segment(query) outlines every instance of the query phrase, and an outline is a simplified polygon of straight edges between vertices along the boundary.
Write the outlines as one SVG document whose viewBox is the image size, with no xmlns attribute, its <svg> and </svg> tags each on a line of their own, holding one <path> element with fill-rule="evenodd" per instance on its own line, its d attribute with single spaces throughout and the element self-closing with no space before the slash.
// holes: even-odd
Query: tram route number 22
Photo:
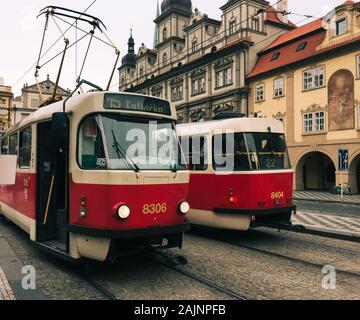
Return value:
<svg viewBox="0 0 360 320">
<path fill-rule="evenodd" d="M 144 215 L 163 214 L 167 212 L 167 204 L 165 203 L 158 203 L 156 204 L 144 204 L 143 209 L 143 213 Z"/>
</svg>

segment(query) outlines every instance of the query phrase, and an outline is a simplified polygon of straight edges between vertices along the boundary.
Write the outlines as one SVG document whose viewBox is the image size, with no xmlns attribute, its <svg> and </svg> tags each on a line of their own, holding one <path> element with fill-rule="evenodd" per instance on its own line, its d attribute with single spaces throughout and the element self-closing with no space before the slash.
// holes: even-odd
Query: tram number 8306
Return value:
<svg viewBox="0 0 360 320">
<path fill-rule="evenodd" d="M 165 203 L 159 203 L 155 204 L 145 204 L 143 207 L 143 214 L 146 215 L 161 214 L 165 214 L 167 211 L 167 204 Z"/>
</svg>

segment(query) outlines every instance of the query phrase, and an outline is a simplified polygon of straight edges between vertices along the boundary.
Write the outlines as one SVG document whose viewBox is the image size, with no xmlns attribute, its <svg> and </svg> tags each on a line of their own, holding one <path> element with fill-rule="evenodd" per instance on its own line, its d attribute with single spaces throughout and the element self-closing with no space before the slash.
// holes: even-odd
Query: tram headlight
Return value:
<svg viewBox="0 0 360 320">
<path fill-rule="evenodd" d="M 121 204 L 117 209 L 117 216 L 121 219 L 126 219 L 130 216 L 131 212 L 130 208 L 125 204 Z"/>
<path fill-rule="evenodd" d="M 186 201 L 182 201 L 179 206 L 179 209 L 180 213 L 185 215 L 186 214 L 190 211 L 190 204 Z"/>
</svg>

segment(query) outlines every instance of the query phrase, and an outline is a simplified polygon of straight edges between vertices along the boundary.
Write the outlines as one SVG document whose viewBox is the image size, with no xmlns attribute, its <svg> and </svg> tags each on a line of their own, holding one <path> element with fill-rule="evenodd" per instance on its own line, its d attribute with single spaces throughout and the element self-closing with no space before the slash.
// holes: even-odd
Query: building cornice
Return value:
<svg viewBox="0 0 360 320">
<path fill-rule="evenodd" d="M 220 10 L 224 11 L 228 8 L 237 3 L 240 2 L 245 1 L 243 0 L 229 0 L 227 3 L 220 7 Z M 269 4 L 269 2 L 264 0 L 252 0 L 250 1 L 255 2 L 259 4 L 268 6 Z M 247 0 L 246 2 L 248 2 Z"/>
<path fill-rule="evenodd" d="M 221 25 L 221 21 L 213 19 L 207 17 L 203 17 L 203 18 L 190 25 L 185 28 L 184 27 L 184 31 L 188 33 L 190 31 L 200 25 L 204 23 L 208 23 L 212 25 L 214 25 L 220 27 Z"/>
<path fill-rule="evenodd" d="M 185 39 L 180 37 L 172 36 L 168 38 L 164 41 L 158 44 L 157 44 L 155 48 L 159 50 L 160 49 L 164 46 L 165 46 L 169 43 L 173 41 L 179 42 L 184 44 L 185 43 Z"/>
</svg>

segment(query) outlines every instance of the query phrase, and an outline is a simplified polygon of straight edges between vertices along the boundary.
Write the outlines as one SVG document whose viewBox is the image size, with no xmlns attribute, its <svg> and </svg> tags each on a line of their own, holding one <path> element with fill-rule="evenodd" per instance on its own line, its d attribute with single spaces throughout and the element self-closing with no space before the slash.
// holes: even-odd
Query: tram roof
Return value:
<svg viewBox="0 0 360 320">
<path fill-rule="evenodd" d="M 86 93 L 71 97 L 66 103 L 66 113 L 70 113 L 82 111 L 86 111 L 88 113 L 104 111 L 102 107 L 104 102 L 104 95 L 108 93 L 115 94 L 133 96 L 145 96 L 140 94 L 124 92 L 116 92 L 102 91 L 100 92 L 92 92 Z M 51 119 L 53 114 L 59 112 L 63 112 L 64 99 L 60 101 L 46 106 L 39 109 L 25 118 L 7 131 L 4 133 L 7 135 L 12 132 L 16 131 L 17 129 L 25 127 L 33 123 L 39 122 Z M 107 110 L 110 111 L 124 111 L 122 110 Z M 171 105 L 172 114 L 174 113 L 173 108 Z M 172 116 L 167 116 L 167 118 L 173 118 L 173 114 Z M 156 98 L 162 100 L 164 99 Z"/>
<path fill-rule="evenodd" d="M 263 118 L 231 118 L 233 119 L 216 120 L 186 124 L 181 124 L 177 126 L 179 135 L 186 136 L 184 135 L 208 134 L 218 130 L 221 132 L 225 132 L 227 130 L 234 130 L 234 132 L 268 132 L 268 128 L 271 127 L 271 132 L 276 133 L 284 133 L 284 126 L 282 122 L 278 120 Z"/>
</svg>

